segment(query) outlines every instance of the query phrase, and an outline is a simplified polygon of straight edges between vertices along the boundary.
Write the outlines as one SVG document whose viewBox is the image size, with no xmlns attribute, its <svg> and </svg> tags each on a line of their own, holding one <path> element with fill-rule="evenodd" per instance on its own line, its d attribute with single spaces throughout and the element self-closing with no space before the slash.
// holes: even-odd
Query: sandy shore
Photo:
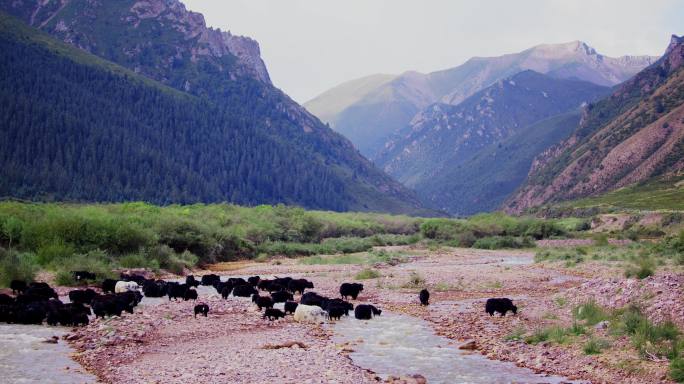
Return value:
<svg viewBox="0 0 684 384">
<path fill-rule="evenodd" d="M 544 326 L 572 324 L 571 309 L 577 304 L 592 299 L 606 306 L 621 307 L 637 298 L 645 306 L 647 314 L 655 320 L 674 319 L 684 328 L 684 275 L 666 271 L 641 281 L 625 279 L 616 268 L 603 264 L 586 264 L 579 268 L 567 269 L 557 265 L 532 264 L 533 253 L 513 251 L 483 251 L 468 249 L 427 250 L 404 248 L 411 261 L 396 265 L 375 265 L 383 277 L 363 281 L 365 289 L 357 302 L 375 302 L 385 309 L 420 317 L 428 321 L 437 333 L 459 342 L 473 340 L 479 352 L 493 359 L 508 361 L 540 372 L 600 383 L 667 383 L 667 363 L 643 360 L 629 347 L 629 339 L 616 339 L 610 348 L 598 355 L 585 355 L 581 348 L 588 336 L 580 336 L 563 345 L 544 343 L 532 345 L 519 341 L 508 341 L 506 336 L 520 330 L 530 331 Z M 247 299 L 230 299 L 225 301 L 214 295 L 203 299 L 212 309 L 208 318 L 192 318 L 193 303 L 176 302 L 142 306 L 137 314 L 92 322 L 88 327 L 75 331 L 69 340 L 79 352 L 75 358 L 106 383 L 177 383 L 198 380 L 205 382 L 358 383 L 376 382 L 375 375 L 352 364 L 344 347 L 331 342 L 329 331 L 321 327 L 294 323 L 290 318 L 272 323 L 265 321 Z M 240 263 L 226 275 L 285 275 L 305 277 L 313 281 L 318 293 L 335 296 L 340 283 L 353 280 L 353 276 L 365 266 L 354 265 L 304 265 L 295 260 L 284 259 L 268 263 Z M 518 316 L 490 317 L 483 312 L 485 298 L 503 296 L 512 298 L 520 308 Z M 418 306 L 417 288 L 405 285 L 414 274 L 421 276 L 432 292 L 431 305 L 427 308 Z M 294 341 L 305 343 L 306 348 L 296 347 L 268 349 L 267 345 L 285 344 Z M 590 329 L 594 336 L 605 336 L 606 330 Z"/>
</svg>

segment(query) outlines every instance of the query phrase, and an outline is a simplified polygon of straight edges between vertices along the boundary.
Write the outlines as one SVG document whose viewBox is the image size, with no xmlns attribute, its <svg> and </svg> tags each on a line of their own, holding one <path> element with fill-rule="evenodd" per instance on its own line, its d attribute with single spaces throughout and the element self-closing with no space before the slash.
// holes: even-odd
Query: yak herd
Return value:
<svg viewBox="0 0 684 384">
<path fill-rule="evenodd" d="M 69 303 L 62 302 L 53 288 L 42 282 L 27 283 L 19 280 L 12 281 L 10 286 L 15 296 L 0 293 L 0 322 L 23 324 L 41 324 L 45 321 L 48 325 L 77 326 L 89 324 L 89 314 L 96 317 L 119 316 L 124 312 L 132 313 L 143 297 L 166 297 L 170 300 L 198 300 L 198 294 L 196 288 L 200 285 L 213 287 L 222 298 L 226 300 L 229 296 L 249 298 L 263 314 L 263 318 L 273 321 L 291 314 L 297 322 L 317 323 L 327 320 L 338 320 L 352 311 L 356 319 L 369 320 L 383 312 L 372 304 L 352 304 L 348 299 L 356 300 L 363 288 L 363 283 L 343 283 L 339 289 L 340 298 L 331 298 L 306 290 L 315 288 L 311 281 L 289 277 L 278 277 L 263 280 L 260 276 L 229 278 L 225 281 L 215 274 L 204 275 L 198 280 L 192 275 L 186 277 L 185 283 L 151 279 L 138 275 L 121 273 L 119 280 L 105 279 L 100 286 L 102 294 L 91 288 L 73 290 L 68 293 Z M 516 314 L 518 309 L 509 298 L 491 298 L 486 301 L 485 310 L 490 316 L 497 312 L 504 316 L 509 310 Z M 95 280 L 95 275 L 86 271 L 77 271 L 72 273 L 76 281 Z M 206 303 L 199 303 L 194 308 L 194 316 L 201 315 L 206 317 L 211 309 Z M 429 305 L 430 293 L 424 288 L 419 294 L 419 302 L 425 306 Z M 299 295 L 299 302 L 295 301 L 295 295 Z M 283 309 L 275 308 L 276 304 Z"/>
</svg>

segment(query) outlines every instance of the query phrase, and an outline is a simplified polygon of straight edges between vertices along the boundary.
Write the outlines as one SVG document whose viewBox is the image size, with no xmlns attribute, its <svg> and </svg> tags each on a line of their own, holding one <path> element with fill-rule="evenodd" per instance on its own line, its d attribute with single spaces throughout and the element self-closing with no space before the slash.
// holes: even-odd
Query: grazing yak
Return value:
<svg viewBox="0 0 684 384">
<path fill-rule="evenodd" d="M 323 308 L 325 302 L 330 299 L 326 297 L 319 295 L 315 292 L 308 292 L 303 294 L 300 300 L 300 304 L 313 306 L 317 306 Z"/>
<path fill-rule="evenodd" d="M 87 271 L 74 271 L 73 270 L 72 275 L 74 279 L 75 280 L 79 282 L 83 280 L 94 280 L 98 277 L 95 274 Z"/>
<path fill-rule="evenodd" d="M 273 308 L 274 302 L 271 298 L 272 297 L 265 296 L 261 296 L 260 297 L 258 293 L 252 295 L 252 302 L 256 304 L 259 310 L 262 310 L 262 308 Z"/>
<path fill-rule="evenodd" d="M 294 313 L 294 320 L 298 322 L 305 323 L 321 323 L 325 321 L 327 314 L 323 309 L 317 306 L 299 304 L 296 309 Z"/>
<path fill-rule="evenodd" d="M 115 288 L 117 281 L 112 279 L 104 279 L 102 283 L 101 288 L 103 292 L 104 293 L 115 293 Z"/>
<path fill-rule="evenodd" d="M 13 294 L 22 293 L 24 293 L 28 287 L 27 283 L 25 281 L 21 280 L 12 280 L 10 283 L 10 287 L 12 290 Z"/>
<path fill-rule="evenodd" d="M 381 315 L 382 311 L 374 306 L 369 304 L 362 304 L 357 306 L 354 310 L 355 318 L 361 320 L 370 320 L 373 316 L 377 316 Z"/>
<path fill-rule="evenodd" d="M 188 289 L 188 284 L 182 284 L 175 282 L 171 282 L 167 284 L 167 293 L 170 302 L 173 298 L 175 300 L 179 298 L 185 298 L 185 293 Z"/>
<path fill-rule="evenodd" d="M 492 316 L 496 312 L 500 313 L 502 317 L 510 310 L 514 315 L 517 314 L 517 308 L 510 299 L 506 298 L 491 298 L 486 301 L 485 312 Z"/>
<path fill-rule="evenodd" d="M 264 314 L 262 318 L 267 318 L 271 321 L 277 320 L 279 318 L 283 318 L 285 317 L 285 313 L 278 309 L 271 308 L 267 308 L 264 313 Z"/>
<path fill-rule="evenodd" d="M 256 289 L 253 287 L 249 285 L 238 285 L 233 288 L 233 296 L 238 297 L 250 297 L 254 294 L 258 293 Z"/>
<path fill-rule="evenodd" d="M 14 298 L 6 294 L 0 294 L 0 305 L 11 305 L 15 302 Z"/>
<path fill-rule="evenodd" d="M 201 284 L 205 286 L 212 286 L 212 285 L 221 281 L 219 276 L 215 274 L 208 274 L 201 277 Z"/>
<path fill-rule="evenodd" d="M 231 293 L 233 289 L 234 288 L 230 285 L 225 285 L 221 290 L 221 292 L 220 293 L 223 299 L 227 299 L 228 297 Z"/>
<path fill-rule="evenodd" d="M 303 294 L 305 290 L 305 289 L 309 288 L 313 289 L 314 287 L 313 283 L 305 279 L 293 279 L 288 283 L 287 288 L 288 291 L 294 294 L 295 293 Z"/>
<path fill-rule="evenodd" d="M 429 305 L 429 300 L 430 294 L 428 290 L 426 289 L 422 289 L 419 294 L 419 298 L 421 305 L 425 306 Z"/>
<path fill-rule="evenodd" d="M 196 318 L 198 314 L 202 314 L 204 317 L 208 317 L 209 307 L 207 304 L 203 303 L 199 304 L 194 306 L 194 317 Z"/>
<path fill-rule="evenodd" d="M 116 293 L 121 293 L 133 291 L 138 291 L 140 287 L 138 283 L 134 281 L 118 281 L 115 286 L 114 291 Z"/>
<path fill-rule="evenodd" d="M 284 291 L 277 291 L 279 292 L 275 292 L 271 293 L 271 297 L 275 303 L 290 301 L 292 301 L 294 298 L 292 294 L 288 292 Z"/>
<path fill-rule="evenodd" d="M 294 314 L 294 313 L 296 309 L 299 304 L 293 301 L 286 301 L 284 305 L 284 312 L 287 313 Z"/>
<path fill-rule="evenodd" d="M 354 305 L 348 302 L 338 298 L 333 299 L 328 299 L 324 300 L 322 308 L 330 313 L 331 310 L 335 310 L 336 313 L 339 308 L 345 316 L 348 316 L 350 310 L 354 310 Z"/>
<path fill-rule="evenodd" d="M 200 282 L 197 281 L 193 275 L 189 275 L 187 276 L 186 277 L 185 284 L 189 287 L 198 287 L 200 283 Z"/>
<path fill-rule="evenodd" d="M 253 277 L 249 277 L 247 280 L 250 286 L 257 287 L 261 279 L 260 276 L 251 276 Z"/>
<path fill-rule="evenodd" d="M 340 287 L 339 291 L 341 296 L 345 299 L 350 295 L 355 301 L 362 290 L 363 292 L 363 284 L 357 283 L 343 283 Z"/>
<path fill-rule="evenodd" d="M 89 305 L 92 301 L 98 294 L 92 289 L 89 288 L 85 290 L 73 290 L 68 293 L 69 298 L 72 303 L 87 304 Z"/>
<path fill-rule="evenodd" d="M 188 288 L 185 292 L 183 296 L 184 301 L 193 300 L 193 301 L 198 299 L 198 295 L 197 291 L 193 288 Z"/>
<path fill-rule="evenodd" d="M 156 281 L 152 280 L 148 280 L 143 284 L 142 289 L 143 292 L 146 297 L 161 297 L 166 296 L 167 292 L 167 282 L 163 280 L 158 280 Z"/>
</svg>

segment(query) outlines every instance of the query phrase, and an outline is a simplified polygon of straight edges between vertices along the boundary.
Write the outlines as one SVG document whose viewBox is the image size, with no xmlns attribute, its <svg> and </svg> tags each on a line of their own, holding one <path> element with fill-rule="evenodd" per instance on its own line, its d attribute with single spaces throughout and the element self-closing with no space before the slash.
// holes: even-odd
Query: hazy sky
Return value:
<svg viewBox="0 0 684 384">
<path fill-rule="evenodd" d="M 262 54 L 274 84 L 301 103 L 344 81 L 375 73 L 400 73 L 410 69 L 425 72 L 457 66 L 472 56 L 493 56 L 519 51 L 541 43 L 554 43 L 583 40 L 605 55 L 644 54 L 661 55 L 668 43 L 670 34 L 684 34 L 684 0 L 494 0 L 488 1 L 426 0 L 182 0 L 189 9 L 203 13 L 209 25 L 254 38 L 260 43 Z"/>
</svg>

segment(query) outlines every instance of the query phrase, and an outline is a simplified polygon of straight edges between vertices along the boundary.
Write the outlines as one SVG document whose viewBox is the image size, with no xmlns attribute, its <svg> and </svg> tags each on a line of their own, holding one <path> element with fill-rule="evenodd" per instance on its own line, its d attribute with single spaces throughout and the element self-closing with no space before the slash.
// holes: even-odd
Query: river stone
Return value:
<svg viewBox="0 0 684 384">
<path fill-rule="evenodd" d="M 464 350 L 476 350 L 477 348 L 477 344 L 474 340 L 470 340 L 466 342 L 458 347 L 459 349 Z"/>
<path fill-rule="evenodd" d="M 602 329 L 606 329 L 609 327 L 610 323 L 609 321 L 603 320 L 605 321 L 601 321 L 594 326 L 594 328 L 598 330 Z"/>
</svg>

